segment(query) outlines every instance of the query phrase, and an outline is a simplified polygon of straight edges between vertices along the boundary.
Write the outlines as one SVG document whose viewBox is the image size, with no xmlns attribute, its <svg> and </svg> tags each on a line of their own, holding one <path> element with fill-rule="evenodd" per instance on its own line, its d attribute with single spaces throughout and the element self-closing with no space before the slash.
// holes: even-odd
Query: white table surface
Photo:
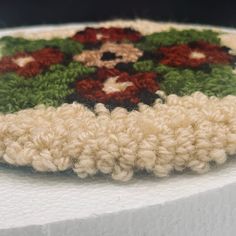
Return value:
<svg viewBox="0 0 236 236">
<path fill-rule="evenodd" d="M 232 159 L 222 167 L 214 167 L 208 174 L 198 175 L 187 172 L 183 174 L 174 174 L 169 178 L 161 179 L 143 174 L 137 176 L 131 181 L 127 183 L 118 183 L 101 176 L 92 179 L 82 180 L 70 173 L 52 174 L 44 174 L 36 173 L 29 169 L 0 166 L 0 236 L 31 236 L 38 235 L 42 236 L 107 235 L 183 235 L 235 235 L 236 229 L 236 159 Z"/>
</svg>

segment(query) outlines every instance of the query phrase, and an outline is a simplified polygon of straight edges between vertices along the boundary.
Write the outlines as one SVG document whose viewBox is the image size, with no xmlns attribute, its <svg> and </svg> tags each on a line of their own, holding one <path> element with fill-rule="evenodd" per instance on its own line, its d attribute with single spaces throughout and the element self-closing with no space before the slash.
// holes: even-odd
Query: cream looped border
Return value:
<svg viewBox="0 0 236 236">
<path fill-rule="evenodd" d="M 166 96 L 166 103 L 162 104 L 158 99 L 152 107 L 139 103 L 139 111 L 128 112 L 122 108 L 117 108 L 110 112 L 101 104 L 96 104 L 95 113 L 78 103 L 70 104 L 65 104 L 57 108 L 40 105 L 32 109 L 22 110 L 13 114 L 0 115 L 0 161 L 19 166 L 31 166 L 39 171 L 60 171 L 72 168 L 81 178 L 101 172 L 112 175 L 113 179 L 125 181 L 130 179 L 135 171 L 145 170 L 158 176 L 166 176 L 173 170 L 181 171 L 188 167 L 199 173 L 204 173 L 209 169 L 211 160 L 219 164 L 225 163 L 228 155 L 236 154 L 236 96 L 228 96 L 221 99 L 214 97 L 208 97 L 201 93 L 197 92 L 189 96 L 179 97 L 175 95 Z M 117 21 L 101 24 L 108 26 L 131 26 L 145 34 L 165 30 L 172 26 L 180 28 L 185 26 L 170 24 L 163 24 L 139 20 L 137 21 Z M 55 30 L 51 32 L 40 33 L 40 37 L 48 38 L 53 36 L 71 36 L 78 27 L 71 28 L 64 30 Z M 229 45 L 232 49 L 236 49 L 235 34 L 222 34 L 223 44 Z M 31 38 L 36 38 L 39 34 L 29 32 L 23 33 L 13 33 L 13 35 L 19 35 Z"/>
</svg>

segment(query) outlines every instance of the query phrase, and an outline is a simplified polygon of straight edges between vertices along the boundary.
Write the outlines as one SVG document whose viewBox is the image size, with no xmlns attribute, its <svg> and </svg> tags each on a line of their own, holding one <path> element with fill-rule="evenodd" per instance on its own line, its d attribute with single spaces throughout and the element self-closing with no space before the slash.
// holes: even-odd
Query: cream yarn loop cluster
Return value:
<svg viewBox="0 0 236 236">
<path fill-rule="evenodd" d="M 139 111 L 128 112 L 122 108 L 116 108 L 111 112 L 105 108 L 103 104 L 97 104 L 96 108 L 94 113 L 80 104 L 65 104 L 58 108 L 39 106 L 34 109 L 23 110 L 14 114 L 0 115 L 0 155 L 3 161 L 13 165 L 24 166 L 31 166 L 39 171 L 60 171 L 72 168 L 81 178 L 101 172 L 107 174 L 111 174 L 114 179 L 125 181 L 131 178 L 134 172 L 138 170 L 145 170 L 158 176 L 167 176 L 173 170 L 181 171 L 185 168 L 189 168 L 199 173 L 205 173 L 208 169 L 211 161 L 221 164 L 225 162 L 228 155 L 236 154 L 236 96 L 228 96 L 221 99 L 206 96 L 198 92 L 191 96 L 179 97 L 175 95 L 167 96 L 165 104 L 158 102 L 152 107 L 143 104 L 139 104 Z"/>
</svg>

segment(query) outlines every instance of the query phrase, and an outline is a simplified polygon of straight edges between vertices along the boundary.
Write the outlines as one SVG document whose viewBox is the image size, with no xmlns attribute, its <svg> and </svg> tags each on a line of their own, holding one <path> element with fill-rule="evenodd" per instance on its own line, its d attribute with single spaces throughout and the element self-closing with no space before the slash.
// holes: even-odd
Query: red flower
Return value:
<svg viewBox="0 0 236 236">
<path fill-rule="evenodd" d="M 233 57 L 226 52 L 222 47 L 202 41 L 192 43 L 176 45 L 177 46 L 166 47 L 162 47 L 158 49 L 157 54 L 162 56 L 160 63 L 163 64 L 175 67 L 188 67 L 195 68 L 200 66 L 204 64 L 228 64 L 232 62 Z"/>
<path fill-rule="evenodd" d="M 138 103 L 142 102 L 148 104 L 152 104 L 158 96 L 155 92 L 159 89 L 159 85 L 157 81 L 157 75 L 153 72 L 139 73 L 131 75 L 113 68 L 109 69 L 103 67 L 98 69 L 94 74 L 78 79 L 75 85 L 76 94 L 68 97 L 69 101 L 72 102 L 76 100 L 83 103 L 87 105 L 89 103 L 93 105 L 97 103 L 102 103 L 115 107 L 120 106 L 133 109 Z"/>
<path fill-rule="evenodd" d="M 88 27 L 84 30 L 78 32 L 71 38 L 84 44 L 88 43 L 93 44 L 100 42 L 107 42 L 107 41 L 111 42 L 115 42 L 130 41 L 135 42 L 141 39 L 141 34 L 137 31 L 134 30 L 130 28 L 119 28 L 115 27 L 105 28 L 104 27 L 98 28 L 94 28 Z"/>
<path fill-rule="evenodd" d="M 13 56 L 9 56 L 3 57 L 0 61 L 0 73 L 13 72 L 25 77 L 30 77 L 34 76 L 38 74 L 44 70 L 50 67 L 51 65 L 60 63 L 62 62 L 64 57 L 63 53 L 56 49 L 50 48 L 44 48 L 42 49 L 31 53 L 21 52 L 18 53 Z"/>
</svg>

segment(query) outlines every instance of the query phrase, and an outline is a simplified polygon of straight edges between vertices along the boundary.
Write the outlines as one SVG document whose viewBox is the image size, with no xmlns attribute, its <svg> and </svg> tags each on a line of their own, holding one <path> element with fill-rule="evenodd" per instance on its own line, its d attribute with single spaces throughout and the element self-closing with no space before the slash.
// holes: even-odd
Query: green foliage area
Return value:
<svg viewBox="0 0 236 236">
<path fill-rule="evenodd" d="M 40 39 L 38 40 L 30 40 L 22 38 L 16 38 L 9 36 L 7 36 L 0 39 L 0 54 L 3 56 L 12 55 L 18 52 L 32 52 L 41 49 L 45 47 L 56 47 L 60 49 L 63 52 L 67 54 L 75 54 L 81 52 L 83 48 L 82 44 L 79 43 L 68 38 L 64 39 L 57 38 L 49 40 Z"/>
<path fill-rule="evenodd" d="M 188 43 L 201 40 L 211 43 L 218 44 L 220 44 L 220 40 L 218 37 L 218 33 L 214 31 L 210 30 L 201 30 L 203 31 L 192 29 L 179 31 L 175 29 L 170 29 L 172 30 L 160 32 L 145 36 L 142 42 L 137 43 L 136 46 L 141 49 L 143 50 L 150 51 L 154 49 L 158 48 L 162 46 L 171 46 L 169 45 Z"/>
<path fill-rule="evenodd" d="M 45 73 L 41 74 L 29 79 L 26 79 L 14 73 L 9 73 L 0 75 L 0 112 L 6 113 L 11 112 L 15 112 L 19 110 L 27 108 L 31 108 L 39 104 L 42 104 L 54 106 L 58 106 L 62 104 L 66 96 L 73 92 L 67 85 L 76 80 L 77 76 L 81 75 L 85 75 L 94 72 L 95 68 L 88 68 L 84 66 L 77 62 L 71 62 L 68 66 L 60 65 L 54 65 Z"/>
<path fill-rule="evenodd" d="M 227 65 L 210 65 L 210 72 L 206 72 L 202 70 L 197 70 L 177 68 L 170 67 L 163 65 L 158 64 L 156 65 L 151 61 L 142 61 L 134 64 L 134 69 L 139 72 L 148 71 L 154 71 L 164 78 L 160 81 L 161 89 L 168 94 L 176 94 L 180 96 L 189 95 L 194 92 L 200 91 L 209 96 L 215 96 L 222 97 L 228 95 L 236 95 L 236 76 L 233 72 L 232 67 Z"/>
</svg>

